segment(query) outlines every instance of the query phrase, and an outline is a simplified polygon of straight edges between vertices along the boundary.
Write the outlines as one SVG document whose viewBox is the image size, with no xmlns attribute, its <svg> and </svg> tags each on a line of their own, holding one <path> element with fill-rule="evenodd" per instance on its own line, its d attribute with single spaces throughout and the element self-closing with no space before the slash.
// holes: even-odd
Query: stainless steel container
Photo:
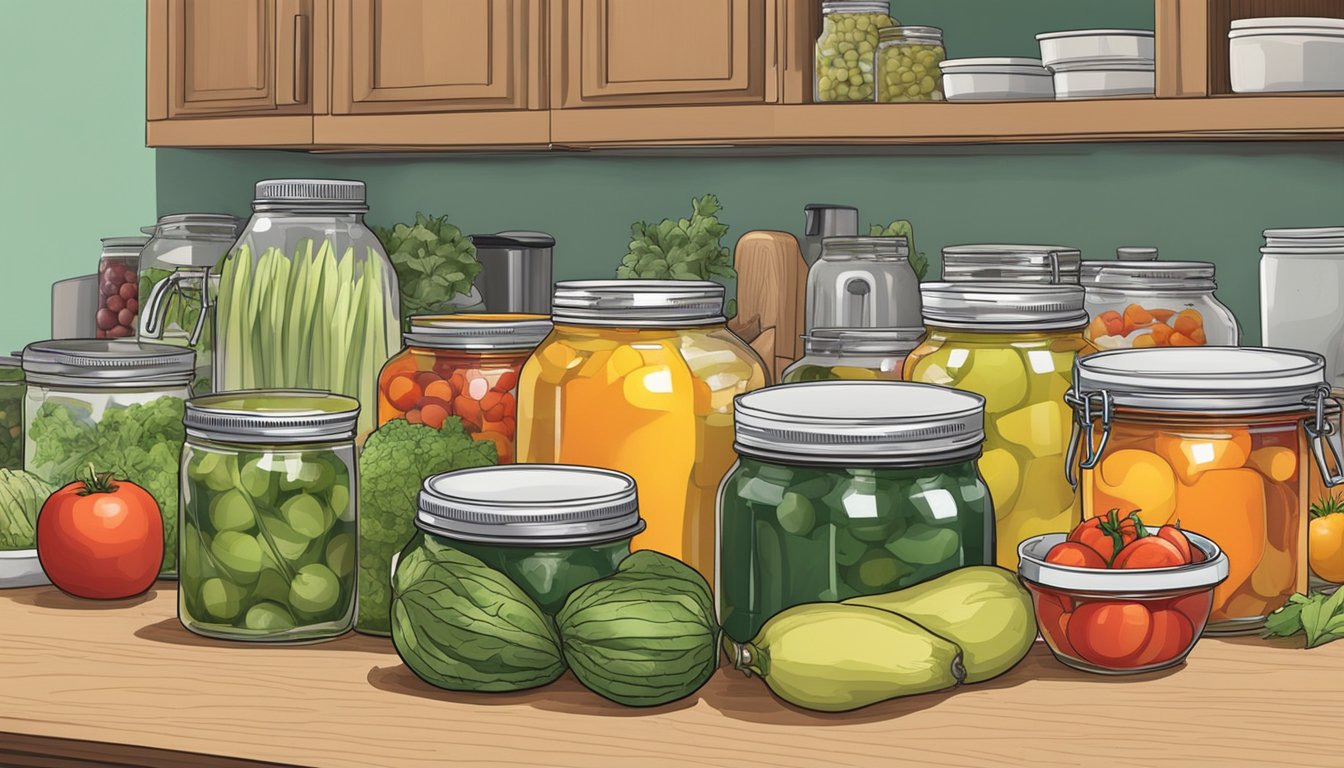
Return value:
<svg viewBox="0 0 1344 768">
<path fill-rule="evenodd" d="M 74 339 L 93 338 L 96 333 L 96 315 L 99 297 L 99 275 L 94 274 L 58 281 L 52 285 L 51 318 L 51 339 Z"/>
<path fill-rule="evenodd" d="M 853 237 L 858 235 L 859 213 L 857 208 L 839 205 L 814 203 L 804 206 L 805 228 L 804 259 L 809 267 L 820 259 L 822 250 L 822 240 L 829 237 Z"/>
<path fill-rule="evenodd" d="M 835 237 L 825 239 L 822 257 L 809 271 L 807 285 L 806 324 L 808 331 L 817 328 L 907 328 L 923 326 L 919 280 L 909 262 L 907 240 L 902 237 Z"/>
<path fill-rule="evenodd" d="M 555 245 L 555 239 L 547 233 L 528 231 L 507 231 L 494 234 L 472 235 L 471 239 L 477 250 L 477 258 L 483 269 L 474 283 L 484 302 L 484 311 L 491 313 L 520 313 L 549 315 L 551 311 L 553 250 Z"/>
</svg>

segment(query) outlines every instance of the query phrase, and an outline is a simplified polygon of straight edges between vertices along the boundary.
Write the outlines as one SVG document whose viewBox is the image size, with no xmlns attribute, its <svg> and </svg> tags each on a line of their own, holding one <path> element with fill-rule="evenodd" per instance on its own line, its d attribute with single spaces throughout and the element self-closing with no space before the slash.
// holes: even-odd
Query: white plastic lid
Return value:
<svg viewBox="0 0 1344 768">
<path fill-rule="evenodd" d="M 1035 35 L 1038 41 L 1044 40 L 1077 37 L 1114 36 L 1154 37 L 1154 32 L 1150 30 L 1134 29 L 1083 29 L 1079 30 L 1072 30 L 1043 33 Z"/>
<path fill-rule="evenodd" d="M 1085 291 L 1080 285 L 1064 284 L 1049 285 L 1014 283 L 964 282 L 922 283 L 921 292 L 924 317 L 927 325 L 967 330 L 1006 331 L 1065 330 L 1085 327 L 1089 319 L 1085 307 Z"/>
<path fill-rule="evenodd" d="M 1155 71 L 1155 61 L 1150 59 L 1091 58 L 1093 59 L 1079 59 L 1057 62 L 1051 65 L 1051 69 L 1055 72 L 1072 72 L 1085 71 L 1089 72 L 1112 71 L 1140 72 Z"/>
<path fill-rule="evenodd" d="M 1262 35 L 1293 34 L 1320 35 L 1332 37 L 1344 36 L 1344 19 L 1319 17 L 1264 17 L 1234 20 L 1230 23 L 1229 39 Z"/>
<path fill-rule="evenodd" d="M 951 72 L 970 74 L 1009 74 L 1047 77 L 1051 75 L 1040 59 L 1013 57 L 982 57 L 974 58 L 949 59 L 940 63 L 941 70 L 946 73 Z"/>
<path fill-rule="evenodd" d="M 656 280 L 616 280 L 565 281 L 556 283 L 553 298 L 553 320 L 557 323 L 596 326 L 671 327 L 721 324 L 725 290 L 720 284 L 706 281 Z"/>
<path fill-rule="evenodd" d="M 1135 594 L 1204 589 L 1213 587 L 1226 579 L 1229 573 L 1229 559 L 1212 540 L 1197 533 L 1183 531 L 1192 544 L 1203 552 L 1206 559 L 1198 563 L 1173 567 L 1138 569 L 1107 569 L 1075 567 L 1046 562 L 1045 558 L 1052 547 L 1067 540 L 1067 533 L 1042 534 L 1025 540 L 1018 547 L 1020 559 L 1018 570 L 1021 578 L 1041 586 L 1074 592 Z"/>
</svg>

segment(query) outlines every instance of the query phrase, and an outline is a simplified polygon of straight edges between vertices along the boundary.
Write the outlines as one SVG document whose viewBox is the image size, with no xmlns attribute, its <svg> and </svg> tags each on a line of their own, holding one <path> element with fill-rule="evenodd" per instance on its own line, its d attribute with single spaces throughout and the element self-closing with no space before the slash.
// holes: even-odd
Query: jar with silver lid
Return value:
<svg viewBox="0 0 1344 768">
<path fill-rule="evenodd" d="M 1215 264 L 1195 261 L 1158 261 L 1156 249 L 1118 249 L 1116 261 L 1083 261 L 1081 268 L 1081 283 L 1086 290 L 1087 309 L 1091 319 L 1086 335 L 1100 349 L 1173 346 L 1186 347 L 1209 345 L 1234 347 L 1240 340 L 1239 326 L 1231 311 L 1216 298 Z"/>
<path fill-rule="evenodd" d="M 215 638 L 254 641 L 312 641 L 340 636 L 352 627 L 355 612 L 357 532 L 356 466 L 354 440 L 360 405 L 352 398 L 314 391 L 291 390 L 255 391 L 199 396 L 185 406 L 186 443 L 181 455 L 182 495 L 181 581 L 179 591 L 179 620 L 191 632 Z"/>
<path fill-rule="evenodd" d="M 943 280 L 957 282 L 974 281 L 1038 283 L 1043 284 L 1078 284 L 1081 259 L 1081 251 L 1066 246 L 1040 245 L 976 244 L 949 246 L 943 249 Z"/>
<path fill-rule="evenodd" d="M 904 360 L 924 339 L 925 329 L 920 326 L 907 329 L 863 329 L 819 328 L 804 336 L 804 356 L 786 368 L 782 375 L 782 383 L 830 380 L 901 380 Z"/>
<path fill-rule="evenodd" d="M 921 326 L 919 280 L 909 260 L 908 240 L 903 237 L 831 237 L 823 240 L 821 258 L 809 268 L 807 281 L 806 326 L 809 331 L 818 328 L 905 328 Z"/>
</svg>

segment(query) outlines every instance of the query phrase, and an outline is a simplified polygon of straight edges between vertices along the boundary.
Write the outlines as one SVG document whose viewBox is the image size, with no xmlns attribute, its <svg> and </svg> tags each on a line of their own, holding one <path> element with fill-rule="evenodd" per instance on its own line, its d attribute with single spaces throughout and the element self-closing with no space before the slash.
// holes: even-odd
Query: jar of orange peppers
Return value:
<svg viewBox="0 0 1344 768">
<path fill-rule="evenodd" d="M 1121 248 L 1120 261 L 1082 261 L 1081 282 L 1086 291 L 1086 308 L 1092 319 L 1086 331 L 1087 338 L 1100 349 L 1158 347 L 1237 346 L 1240 336 L 1238 323 L 1231 311 L 1216 298 L 1215 265 L 1207 262 L 1181 261 L 1127 260 Z"/>
<path fill-rule="evenodd" d="M 1338 405 L 1325 383 L 1323 358 L 1311 353 L 1265 348 L 1202 347 L 1115 350 L 1078 359 L 1073 385 L 1066 396 L 1075 412 L 1075 429 L 1071 446 L 1080 462 L 1084 515 L 1096 516 L 1117 508 L 1122 516 L 1136 510 L 1146 527 L 1173 523 L 1214 540 L 1229 556 L 1229 578 L 1217 587 L 1207 634 L 1233 634 L 1258 630 L 1267 615 L 1307 587 L 1305 491 L 1310 467 L 1323 468 L 1326 486 L 1344 484 L 1335 447 L 1327 438 L 1334 430 L 1329 416 Z"/>
<path fill-rule="evenodd" d="M 724 288 L 716 283 L 695 281 L 615 280 L 557 282 L 553 302 L 554 329 L 524 367 L 519 388 L 518 453 L 519 462 L 576 464 L 614 469 L 635 477 L 647 528 L 632 541 L 633 549 L 653 549 L 684 561 L 710 580 L 714 572 L 716 495 L 722 479 L 737 459 L 734 449 L 733 399 L 767 384 L 763 362 L 749 346 L 726 328 L 723 314 Z"/>
<path fill-rule="evenodd" d="M 418 316 L 411 318 L 410 331 L 404 336 L 406 347 L 385 365 L 379 377 L 379 426 L 398 418 L 439 428 L 450 415 L 459 417 L 468 433 L 477 440 L 491 440 L 496 444 L 500 463 L 514 462 L 517 383 L 524 362 L 551 329 L 551 322 L 542 315 L 478 315 Z"/>
</svg>

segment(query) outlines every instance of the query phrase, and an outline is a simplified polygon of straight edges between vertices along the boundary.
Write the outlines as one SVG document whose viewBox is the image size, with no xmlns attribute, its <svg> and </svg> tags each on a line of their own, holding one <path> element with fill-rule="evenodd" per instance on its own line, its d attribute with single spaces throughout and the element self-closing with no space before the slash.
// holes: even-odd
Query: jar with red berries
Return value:
<svg viewBox="0 0 1344 768">
<path fill-rule="evenodd" d="M 501 314 L 483 315 L 412 316 L 409 333 L 405 334 L 405 349 L 390 360 L 379 375 L 378 425 L 400 418 L 439 429 L 447 418 L 456 415 L 472 438 L 496 443 L 499 464 L 513 463 L 515 454 L 517 381 L 523 364 L 552 328 L 551 320 L 541 315 Z"/>
<path fill-rule="evenodd" d="M 150 239 L 146 237 L 115 237 L 101 239 L 102 249 L 99 264 L 99 303 L 96 316 L 96 338 L 125 338 L 135 336 L 139 303 L 139 287 L 137 281 L 137 274 L 140 252 Z"/>
</svg>

